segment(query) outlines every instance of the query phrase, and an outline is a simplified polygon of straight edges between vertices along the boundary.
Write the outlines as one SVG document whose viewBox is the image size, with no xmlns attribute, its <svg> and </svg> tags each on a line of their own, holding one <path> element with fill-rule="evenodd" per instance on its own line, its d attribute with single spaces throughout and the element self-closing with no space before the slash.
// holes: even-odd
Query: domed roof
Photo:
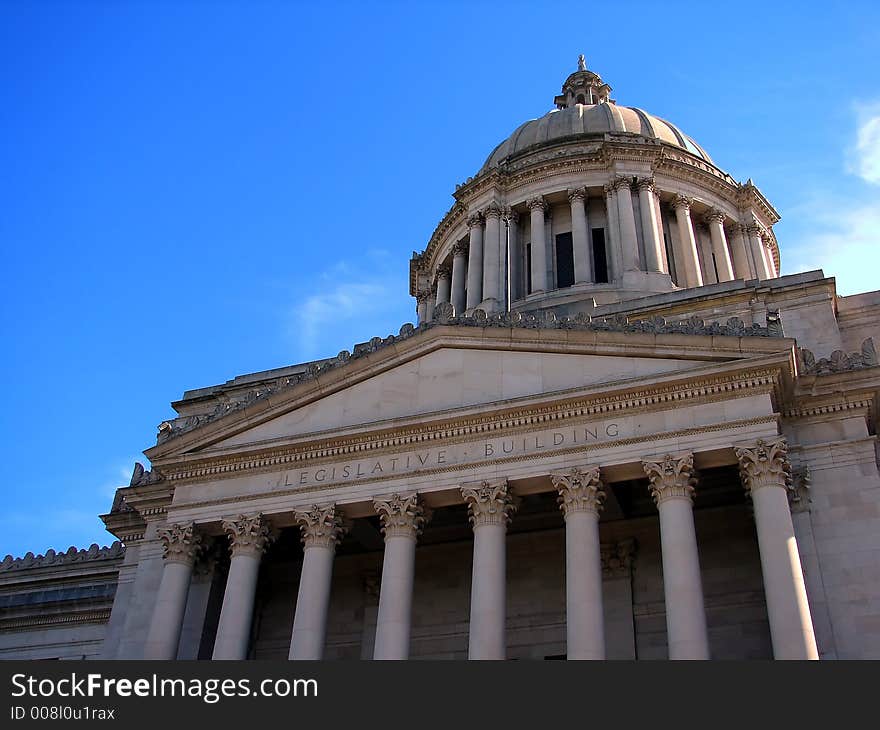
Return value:
<svg viewBox="0 0 880 730">
<path fill-rule="evenodd" d="M 557 108 L 539 118 L 525 122 L 495 148 L 482 167 L 481 171 L 497 166 L 505 159 L 534 147 L 586 137 L 602 138 L 606 134 L 631 134 L 654 139 L 679 147 L 709 163 L 714 164 L 703 148 L 671 123 L 637 108 L 620 106 L 609 97 L 611 89 L 597 74 L 586 69 L 582 55 L 578 62 L 578 70 L 570 75 L 563 86 L 561 95 L 554 98 Z"/>
</svg>

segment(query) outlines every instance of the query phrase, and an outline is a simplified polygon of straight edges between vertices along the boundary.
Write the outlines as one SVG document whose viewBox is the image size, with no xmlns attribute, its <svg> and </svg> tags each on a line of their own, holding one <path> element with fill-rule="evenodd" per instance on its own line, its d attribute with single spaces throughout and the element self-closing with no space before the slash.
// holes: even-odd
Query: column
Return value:
<svg viewBox="0 0 880 730">
<path fill-rule="evenodd" d="M 657 205 L 653 178 L 640 178 L 638 182 L 638 190 L 640 205 L 640 212 L 644 244 L 647 271 L 656 272 L 663 272 L 663 239 L 658 224 Z"/>
<path fill-rule="evenodd" d="M 451 292 L 451 301 L 456 316 L 460 316 L 465 311 L 466 305 L 466 300 L 465 279 L 466 273 L 468 245 L 463 242 L 459 242 L 452 248 L 453 258 Z"/>
<path fill-rule="evenodd" d="M 575 283 L 589 283 L 593 281 L 592 262 L 592 253 L 590 243 L 590 230 L 587 210 L 588 198 L 586 187 L 573 190 L 568 190 L 568 196 L 571 207 L 572 229 Z"/>
<path fill-rule="evenodd" d="M 621 259 L 624 271 L 639 270 L 639 256 L 637 235 L 631 190 L 631 182 L 629 178 L 619 177 L 614 183 L 616 189 L 621 245 Z"/>
<path fill-rule="evenodd" d="M 498 311 L 500 302 L 502 301 L 500 284 L 501 278 L 500 233 L 500 226 L 501 208 L 493 202 L 483 212 L 485 220 L 485 230 L 483 268 L 483 300 L 487 311 Z"/>
<path fill-rule="evenodd" d="M 783 437 L 770 441 L 758 440 L 756 444 L 734 449 L 740 464 L 740 472 L 744 487 L 751 496 L 753 504 L 773 650 L 775 659 L 819 659 L 797 543 L 788 501 L 788 485 L 791 471 L 787 456 L 787 446 Z"/>
<path fill-rule="evenodd" d="M 531 234 L 531 252 L 530 256 L 531 272 L 531 293 L 543 292 L 547 290 L 547 266 L 545 220 L 545 213 L 547 205 L 541 196 L 526 201 L 530 212 Z"/>
<path fill-rule="evenodd" d="M 414 494 L 405 497 L 395 494 L 386 500 L 373 499 L 374 507 L 380 518 L 385 541 L 375 645 L 373 658 L 379 660 L 406 660 L 409 655 L 411 627 L 411 613 L 414 577 L 415 551 L 417 538 L 423 527 L 426 519 L 425 510 L 418 495 Z"/>
<path fill-rule="evenodd" d="M 620 279 L 621 272 L 620 233 L 618 218 L 617 197 L 614 185 L 610 184 L 603 187 L 606 195 L 606 218 L 607 222 L 606 253 L 609 271 L 608 276 L 609 283 Z"/>
<path fill-rule="evenodd" d="M 442 303 L 446 303 L 450 301 L 450 284 L 451 274 L 450 270 L 442 266 L 438 271 L 437 276 L 437 291 L 435 303 L 435 306 Z"/>
<path fill-rule="evenodd" d="M 768 272 L 771 278 L 777 277 L 778 273 L 772 251 L 772 237 L 768 231 L 762 231 L 760 237 L 765 258 Z"/>
<path fill-rule="evenodd" d="M 469 228 L 469 254 L 467 276 L 467 289 L 466 308 L 471 310 L 479 306 L 482 301 L 483 255 L 483 232 L 482 228 L 483 220 L 480 213 L 474 213 L 468 217 L 467 224 Z"/>
<path fill-rule="evenodd" d="M 417 312 L 419 325 L 427 322 L 427 302 L 429 294 L 427 291 L 420 291 L 417 295 Z"/>
<path fill-rule="evenodd" d="M 518 214 L 509 207 L 505 209 L 504 219 L 507 226 L 508 244 L 507 261 L 508 259 L 507 288 L 507 309 L 510 310 L 510 303 L 524 296 L 519 292 L 520 272 L 520 263 L 518 231 Z"/>
<path fill-rule="evenodd" d="M 269 542 L 270 527 L 261 514 L 248 516 L 240 515 L 230 520 L 223 520 L 222 525 L 229 537 L 231 546 L 231 559 L 213 653 L 213 659 L 241 660 L 247 657 L 256 587 L 261 557 Z"/>
<path fill-rule="evenodd" d="M 716 209 L 712 209 L 706 214 L 705 219 L 710 232 L 712 250 L 719 282 L 733 281 L 734 273 L 723 224 L 725 216 L 722 212 Z"/>
<path fill-rule="evenodd" d="M 288 659 L 318 660 L 322 658 L 326 635 L 326 626 L 329 603 L 335 548 L 345 532 L 342 516 L 334 504 L 320 506 L 314 505 L 308 510 L 295 512 L 294 516 L 300 526 L 303 545 L 303 560 Z"/>
<path fill-rule="evenodd" d="M 754 274 L 749 262 L 750 257 L 748 253 L 745 234 L 746 228 L 739 224 L 733 224 L 730 229 L 731 234 L 728 238 L 732 255 L 734 272 L 737 279 L 747 280 L 753 278 Z"/>
<path fill-rule="evenodd" d="M 605 658 L 604 622 L 602 590 L 602 564 L 598 525 L 599 515 L 605 495 L 597 466 L 574 468 L 566 472 L 551 474 L 551 481 L 559 493 L 559 502 L 565 518 L 566 553 L 566 604 L 567 660 L 583 659 L 598 660 Z"/>
<path fill-rule="evenodd" d="M 703 286 L 703 282 L 695 236 L 690 214 L 690 200 L 684 196 L 678 194 L 672 203 L 675 210 L 679 236 L 678 247 L 675 253 L 676 263 L 684 275 L 684 283 L 687 288 Z"/>
<path fill-rule="evenodd" d="M 429 289 L 427 293 L 425 310 L 426 314 L 426 321 L 432 321 L 434 317 L 433 315 L 437 293 L 436 281 Z"/>
<path fill-rule="evenodd" d="M 756 225 L 747 226 L 747 233 L 752 256 L 756 269 L 757 278 L 761 280 L 765 280 L 772 277 L 767 265 L 763 243 L 760 230 Z"/>
<path fill-rule="evenodd" d="M 193 522 L 179 524 L 172 524 L 158 529 L 157 533 L 163 544 L 164 552 L 164 566 L 144 650 L 144 659 L 172 660 L 176 658 L 194 563 L 201 547 L 200 535 L 194 532 Z"/>
<path fill-rule="evenodd" d="M 474 486 L 462 486 L 461 493 L 468 505 L 474 536 L 468 659 L 504 659 L 506 655 L 506 528 L 516 507 L 515 499 L 509 491 L 507 479 L 495 481 L 484 481 Z"/>
<path fill-rule="evenodd" d="M 693 516 L 692 501 L 696 480 L 693 476 L 693 453 L 679 457 L 666 455 L 660 463 L 643 461 L 642 465 L 650 481 L 650 488 L 659 512 L 668 649 L 670 659 L 709 659 L 708 640 L 698 552 Z"/>
</svg>

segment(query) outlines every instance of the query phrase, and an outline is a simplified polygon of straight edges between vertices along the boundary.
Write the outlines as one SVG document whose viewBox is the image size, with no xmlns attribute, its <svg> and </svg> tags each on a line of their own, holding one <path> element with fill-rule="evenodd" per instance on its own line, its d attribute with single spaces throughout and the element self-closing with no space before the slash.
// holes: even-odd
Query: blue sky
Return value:
<svg viewBox="0 0 880 730">
<path fill-rule="evenodd" d="M 614 89 L 614 98 L 676 122 L 738 180 L 753 179 L 784 217 L 777 227 L 785 274 L 822 266 L 844 294 L 880 288 L 877 247 L 880 237 L 880 7 L 875 3 L 555 3 L 212 3 L 6 2 L 0 5 L 0 239 L 2 243 L 2 374 L 6 393 L 2 419 L 0 557 L 111 541 L 96 514 L 108 511 L 115 488 L 128 483 L 133 464 L 184 391 L 252 372 L 336 353 L 415 318 L 407 289 L 408 262 L 452 203 L 451 193 L 520 122 L 546 113 L 580 52 Z"/>
</svg>

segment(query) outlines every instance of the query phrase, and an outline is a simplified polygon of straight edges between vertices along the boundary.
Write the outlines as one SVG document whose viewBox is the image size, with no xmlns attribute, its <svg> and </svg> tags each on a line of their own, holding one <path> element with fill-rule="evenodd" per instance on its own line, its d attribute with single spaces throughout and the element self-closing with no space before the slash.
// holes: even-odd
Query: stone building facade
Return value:
<svg viewBox="0 0 880 730">
<path fill-rule="evenodd" d="M 874 341 L 880 334 L 880 291 L 842 298 L 821 271 L 781 276 L 776 210 L 752 182 L 738 183 L 677 127 L 644 111 L 615 104 L 609 86 L 580 59 L 549 114 L 519 127 L 454 194 L 455 202 L 409 268 L 418 321 L 324 360 L 252 374 L 184 394 L 147 454 L 151 470 L 139 466 L 103 521 L 122 544 L 100 559 L 54 565 L 0 565 L 0 647 L 6 656 L 95 655 L 107 658 L 584 658 L 880 658 L 880 479 L 875 419 L 880 373 Z M 52 642 L 8 612 L 31 588 L 69 578 L 72 586 L 91 581 L 105 586 L 100 610 L 76 626 L 89 650 L 65 651 L 63 632 Z"/>
</svg>

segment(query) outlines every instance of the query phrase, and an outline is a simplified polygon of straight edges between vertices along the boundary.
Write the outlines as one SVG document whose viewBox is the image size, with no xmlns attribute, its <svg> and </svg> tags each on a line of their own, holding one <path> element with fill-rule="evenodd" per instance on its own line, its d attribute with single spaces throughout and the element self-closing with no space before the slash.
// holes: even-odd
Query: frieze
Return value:
<svg viewBox="0 0 880 730">
<path fill-rule="evenodd" d="M 698 316 L 671 323 L 661 316 L 630 321 L 625 315 L 594 319 L 586 313 L 578 313 L 575 317 L 559 316 L 548 310 L 536 313 L 507 312 L 488 313 L 479 308 L 468 314 L 456 315 L 452 303 L 444 302 L 434 307 L 434 320 L 422 323 L 417 327 L 410 323 L 403 324 L 397 335 L 373 338 L 367 342 L 355 345 L 352 352 L 343 349 L 336 357 L 311 364 L 304 372 L 278 378 L 264 383 L 240 396 L 218 403 L 212 411 L 163 422 L 158 429 L 157 443 L 162 444 L 175 437 L 221 418 L 229 413 L 241 410 L 279 391 L 313 379 L 326 372 L 420 334 L 436 326 L 447 326 L 531 329 L 552 329 L 603 332 L 666 334 L 678 334 L 702 336 L 763 337 L 783 337 L 782 325 L 778 318 L 769 318 L 766 328 L 757 324 L 747 325 L 738 317 L 731 317 L 723 324 L 716 322 L 707 323 Z"/>
<path fill-rule="evenodd" d="M 7 555 L 0 564 L 0 571 L 16 570 L 28 568 L 37 568 L 71 564 L 76 563 L 118 559 L 124 557 L 125 549 L 124 545 L 119 541 L 115 541 L 109 546 L 99 547 L 98 544 L 93 544 L 87 549 L 78 549 L 72 545 L 66 552 L 57 552 L 51 549 L 44 554 L 35 556 L 32 552 L 28 552 L 24 557 L 15 558 L 11 555 Z"/>
<path fill-rule="evenodd" d="M 841 350 L 836 350 L 827 358 L 816 359 L 812 351 L 805 348 L 799 348 L 799 357 L 801 368 L 801 374 L 825 375 L 858 370 L 880 366 L 873 339 L 869 337 L 863 341 L 859 352 L 848 354 Z"/>
</svg>

